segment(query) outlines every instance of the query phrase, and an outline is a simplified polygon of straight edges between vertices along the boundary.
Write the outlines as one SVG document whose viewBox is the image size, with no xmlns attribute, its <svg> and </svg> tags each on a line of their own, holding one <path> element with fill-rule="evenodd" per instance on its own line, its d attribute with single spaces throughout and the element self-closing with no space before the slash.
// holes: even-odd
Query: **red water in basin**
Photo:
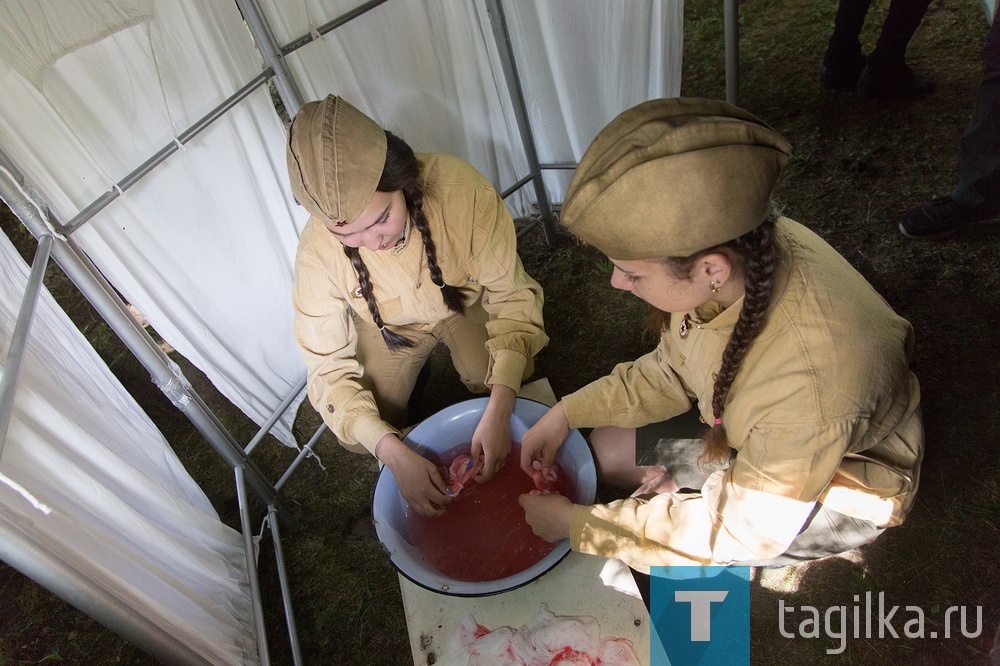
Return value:
<svg viewBox="0 0 1000 666">
<path fill-rule="evenodd" d="M 407 517 L 410 540 L 429 566 L 446 576 L 465 582 L 480 582 L 501 579 L 525 570 L 546 556 L 556 546 L 537 537 L 525 521 L 523 509 L 517 503 L 518 496 L 535 489 L 535 482 L 519 468 L 520 443 L 514 442 L 506 463 L 499 473 L 485 485 L 471 481 L 449 505 L 443 516 L 430 519 L 409 510 Z M 572 500 L 576 499 L 576 488 L 571 480 L 561 473 L 555 484 L 556 491 Z M 447 467 L 460 453 L 469 453 L 470 445 L 465 444 L 442 456 L 444 467 L 442 474 L 447 480 Z"/>
</svg>

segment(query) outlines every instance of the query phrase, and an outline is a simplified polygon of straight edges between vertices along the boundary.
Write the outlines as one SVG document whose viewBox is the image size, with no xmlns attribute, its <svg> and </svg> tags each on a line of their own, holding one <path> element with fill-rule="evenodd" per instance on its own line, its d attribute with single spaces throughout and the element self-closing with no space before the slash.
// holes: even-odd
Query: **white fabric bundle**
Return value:
<svg viewBox="0 0 1000 666">
<path fill-rule="evenodd" d="M 600 639 L 601 627 L 595 618 L 587 617 L 555 616 L 543 602 L 535 620 L 514 630 L 509 627 L 501 627 L 491 631 L 476 622 L 473 616 L 467 616 L 459 626 L 451 640 L 444 666 L 597 666 L 639 666 L 638 657 L 630 641 L 620 638 Z"/>
</svg>

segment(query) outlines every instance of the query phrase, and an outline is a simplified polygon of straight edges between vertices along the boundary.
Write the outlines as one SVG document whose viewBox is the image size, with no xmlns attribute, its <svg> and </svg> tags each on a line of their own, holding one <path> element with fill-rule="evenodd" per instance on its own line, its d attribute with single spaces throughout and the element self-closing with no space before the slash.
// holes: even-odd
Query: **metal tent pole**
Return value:
<svg viewBox="0 0 1000 666">
<path fill-rule="evenodd" d="M 328 429 L 325 423 L 322 423 L 313 434 L 309 441 L 300 451 L 296 457 L 276 483 L 275 487 L 280 490 L 293 473 L 305 458 L 312 454 L 313 449 L 320 440 L 322 436 Z"/>
<path fill-rule="evenodd" d="M 273 411 L 271 416 L 260 428 L 258 432 L 250 442 L 244 448 L 245 453 L 249 456 L 253 451 L 263 440 L 284 413 L 292 403 L 305 388 L 306 380 L 304 377 L 288 394 L 279 406 Z"/>
<path fill-rule="evenodd" d="M 248 582 L 257 641 L 259 662 L 260 666 L 270 666 L 270 661 L 266 629 L 263 613 L 262 600 L 255 554 L 246 487 L 246 468 L 242 466 L 237 466 L 234 471 L 242 530 L 242 534 L 247 563 Z"/>
<path fill-rule="evenodd" d="M 282 50 L 279 46 L 257 0 L 235 0 L 242 13 L 266 66 L 274 72 L 275 87 L 289 117 L 293 117 L 304 103 L 304 98 L 287 65 Z"/>
<path fill-rule="evenodd" d="M 271 75 L 271 71 L 267 70 L 256 77 L 203 117 L 197 121 L 189 128 L 179 134 L 176 142 L 171 142 L 159 150 L 142 164 L 117 183 L 116 187 L 104 193 L 83 209 L 63 226 L 60 231 L 68 236 L 98 213 L 179 149 L 180 145 L 186 144 L 230 109 L 252 93 L 257 88 L 265 83 Z"/>
<path fill-rule="evenodd" d="M 268 520 L 271 530 L 277 567 L 279 576 L 279 582 L 285 609 L 286 621 L 291 647 L 294 666 L 299 666 L 304 663 L 303 659 L 293 611 L 289 580 L 288 578 L 278 521 L 274 507 L 268 507 Z"/>
<path fill-rule="evenodd" d="M 726 100 L 732 104 L 739 105 L 739 73 L 739 23 L 738 0 L 723 0 L 724 18 L 725 67 L 726 73 Z"/>
<path fill-rule="evenodd" d="M 70 240 L 55 239 L 52 246 L 52 254 L 59 266 L 151 375 L 152 380 L 187 417 L 231 468 L 246 467 L 248 484 L 265 505 L 276 505 L 284 516 L 291 515 L 276 489 L 249 458 L 233 437 L 195 392 L 181 371 L 130 313 L 124 303 L 82 251 Z M 0 153 L 0 196 L 32 234 L 39 238 L 51 233 L 39 210 L 28 199 L 13 177 L 17 172 L 6 155 Z"/>
<path fill-rule="evenodd" d="M 2 456 L 13 408 L 14 399 L 36 305 L 50 254 L 53 239 L 50 233 L 40 237 L 27 282 L 15 326 L 12 334 L 2 377 L 0 381 L 0 458 Z"/>
<path fill-rule="evenodd" d="M 486 5 L 505 77 L 510 93 L 516 120 L 528 163 L 543 225 L 543 231 L 546 242 L 551 245 L 555 242 L 554 221 L 552 211 L 545 188 L 529 118 L 504 12 L 502 6 L 501 0 L 487 0 Z"/>
<path fill-rule="evenodd" d="M 376 7 L 388 1 L 389 0 L 369 0 L 351 10 L 316 28 L 315 34 L 322 36 L 359 17 L 365 14 Z M 310 43 L 315 40 L 314 33 L 311 32 L 294 39 L 281 48 L 281 54 L 286 55 Z"/>
</svg>

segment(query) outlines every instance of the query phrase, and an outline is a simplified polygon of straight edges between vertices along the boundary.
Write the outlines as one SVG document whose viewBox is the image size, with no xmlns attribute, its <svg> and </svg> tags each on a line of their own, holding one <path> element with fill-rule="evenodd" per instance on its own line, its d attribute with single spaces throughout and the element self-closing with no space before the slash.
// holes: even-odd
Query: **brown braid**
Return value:
<svg viewBox="0 0 1000 666">
<path fill-rule="evenodd" d="M 774 220 L 772 216 L 755 229 L 727 244 L 744 260 L 745 297 L 738 320 L 722 356 L 722 365 L 716 377 L 713 389 L 712 409 L 716 421 L 722 419 L 730 389 L 750 346 L 765 323 L 770 303 L 776 259 L 776 250 L 774 244 Z M 705 437 L 705 450 L 701 457 L 702 461 L 710 464 L 728 461 L 730 454 L 730 444 L 724 425 L 720 422 L 713 425 Z"/>
<path fill-rule="evenodd" d="M 379 329 L 390 351 L 394 352 L 404 348 L 410 348 L 414 346 L 414 342 L 402 335 L 389 329 L 382 320 L 373 292 L 373 287 L 368 269 L 364 264 L 357 248 L 344 246 L 344 251 L 358 274 L 361 292 L 376 325 Z"/>
<path fill-rule="evenodd" d="M 461 292 L 458 288 L 445 283 L 440 269 L 436 260 L 436 248 L 431 236 L 427 220 L 422 209 L 423 192 L 415 181 L 412 187 L 403 189 L 404 196 L 411 219 L 420 232 L 431 278 L 434 284 L 440 288 L 446 306 L 452 311 L 458 314 L 464 314 L 464 303 Z"/>
<path fill-rule="evenodd" d="M 701 257 L 728 247 L 743 265 L 745 295 L 739 318 L 723 353 L 721 368 L 715 376 L 712 403 L 713 417 L 720 422 L 713 424 L 705 436 L 705 449 L 699 459 L 699 464 L 720 464 L 729 460 L 731 447 L 725 428 L 721 422 L 732 383 L 737 375 L 749 348 L 766 321 L 773 285 L 773 277 L 777 256 L 774 240 L 774 226 L 779 214 L 775 208 L 762 224 L 739 238 L 684 258 L 667 258 L 666 263 L 678 277 L 688 277 L 695 262 Z M 663 331 L 669 327 L 671 315 L 655 310 L 648 316 L 647 331 Z"/>
<path fill-rule="evenodd" d="M 387 142 L 386 159 L 381 177 L 376 189 L 381 192 L 402 191 L 410 217 L 421 234 L 425 254 L 433 283 L 440 288 L 445 305 L 456 314 L 464 314 L 464 303 L 459 289 L 445 283 L 436 258 L 436 249 L 432 239 L 427 221 L 422 209 L 423 191 L 418 180 L 419 164 L 413 151 L 406 142 L 385 130 Z M 415 346 L 413 342 L 404 336 L 389 329 L 382 320 L 374 294 L 369 272 L 363 262 L 357 249 L 345 246 L 344 250 L 358 274 L 361 291 L 375 323 L 379 328 L 388 347 L 392 351 Z"/>
</svg>

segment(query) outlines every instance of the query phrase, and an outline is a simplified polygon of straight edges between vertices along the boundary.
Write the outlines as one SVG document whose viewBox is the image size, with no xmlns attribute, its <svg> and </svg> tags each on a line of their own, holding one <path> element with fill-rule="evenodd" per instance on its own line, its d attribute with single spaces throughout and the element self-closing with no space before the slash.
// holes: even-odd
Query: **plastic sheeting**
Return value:
<svg viewBox="0 0 1000 666">
<path fill-rule="evenodd" d="M 306 372 L 292 338 L 291 280 L 294 252 L 304 215 L 290 196 L 284 159 L 284 130 L 265 88 L 261 88 L 189 142 L 72 236 L 128 301 L 140 310 L 159 334 L 209 377 L 219 391 L 261 425 Z M 92 0 L 6 0 L 0 6 L 0 43 L 13 45 L 42 42 L 36 49 L 0 48 L 0 145 L 64 223 L 262 71 L 262 61 L 232 0 L 159 0 L 155 2 Z M 293 408 L 273 431 L 285 444 L 294 444 L 290 429 Z"/>
<path fill-rule="evenodd" d="M 340 95 L 412 145 L 415 150 L 453 153 L 466 159 L 503 191 L 529 173 L 510 97 L 484 0 L 438 0 L 426 2 L 395 0 L 379 6 L 290 54 L 286 60 L 307 99 L 318 99 L 330 93 Z M 646 99 L 679 95 L 682 51 L 683 7 L 682 0 L 523 0 L 502 2 L 540 162 L 547 163 L 576 163 L 597 132 L 618 113 Z M 261 0 L 263 8 L 280 44 L 284 44 L 310 33 L 360 4 L 355 0 Z M 560 203 L 571 172 L 546 171 L 548 200 Z M 515 214 L 531 214 L 534 192 L 529 186 L 506 200 Z"/>
<path fill-rule="evenodd" d="M 139 617 L 168 642 L 173 641 L 212 664 L 243 664 L 256 662 L 256 644 L 242 535 L 221 523 L 204 494 L 183 468 L 159 432 L 46 291 L 41 292 L 25 354 L 6 444 L 0 462 L 0 556 L 16 564 L 24 552 L 55 553 L 59 575 L 87 592 L 70 600 L 101 618 L 118 617 L 124 627 Z M 4 363 L 29 271 L 5 235 L 0 235 L 0 367 Z M 36 566 L 34 556 L 17 568 Z"/>
</svg>

